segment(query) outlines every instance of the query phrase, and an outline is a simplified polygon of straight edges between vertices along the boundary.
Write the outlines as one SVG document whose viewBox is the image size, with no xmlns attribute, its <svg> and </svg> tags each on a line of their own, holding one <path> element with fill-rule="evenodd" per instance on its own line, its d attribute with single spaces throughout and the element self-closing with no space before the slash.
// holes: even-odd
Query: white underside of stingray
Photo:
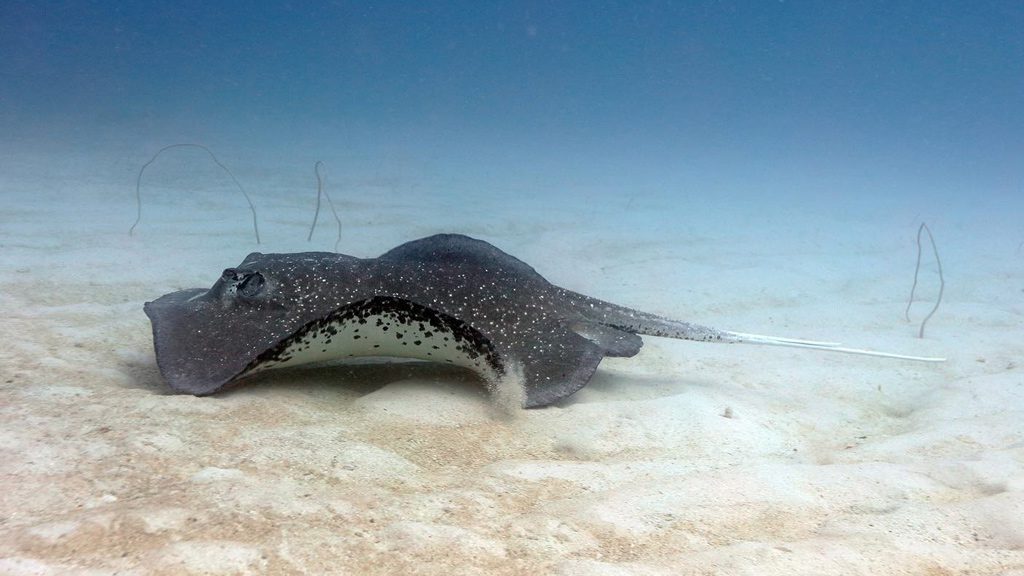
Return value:
<svg viewBox="0 0 1024 576">
<path fill-rule="evenodd" d="M 276 356 L 256 364 L 247 370 L 242 376 L 253 374 L 271 369 L 365 357 L 407 358 L 454 365 L 472 370 L 489 382 L 496 380 L 499 376 L 482 356 L 475 357 L 459 346 L 454 333 L 442 331 L 420 322 L 403 322 L 398 314 L 385 313 L 364 317 L 365 323 L 351 320 L 343 321 L 331 321 L 296 334 L 287 345 L 283 346 Z"/>
</svg>

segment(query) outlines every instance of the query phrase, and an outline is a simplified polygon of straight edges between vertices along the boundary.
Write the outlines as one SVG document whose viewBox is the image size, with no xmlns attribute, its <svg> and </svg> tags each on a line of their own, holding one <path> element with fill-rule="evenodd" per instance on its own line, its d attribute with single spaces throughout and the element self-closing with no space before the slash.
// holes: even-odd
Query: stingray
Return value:
<svg viewBox="0 0 1024 576">
<path fill-rule="evenodd" d="M 777 345 L 923 361 L 942 360 L 848 348 L 832 343 L 726 331 L 671 319 L 606 302 L 551 284 L 530 266 L 486 242 L 461 235 L 441 234 L 405 243 L 376 258 L 365 259 L 334 253 L 249 254 L 240 265 L 225 270 L 211 288 L 176 291 L 144 304 L 151 321 L 158 367 L 167 384 L 176 391 L 198 395 L 214 394 L 265 370 L 339 359 L 372 356 L 410 358 L 457 365 L 479 374 L 493 394 L 505 388 L 515 389 L 522 407 L 541 407 L 566 398 L 586 385 L 604 357 L 633 357 L 642 347 L 641 335 L 710 342 Z"/>
</svg>

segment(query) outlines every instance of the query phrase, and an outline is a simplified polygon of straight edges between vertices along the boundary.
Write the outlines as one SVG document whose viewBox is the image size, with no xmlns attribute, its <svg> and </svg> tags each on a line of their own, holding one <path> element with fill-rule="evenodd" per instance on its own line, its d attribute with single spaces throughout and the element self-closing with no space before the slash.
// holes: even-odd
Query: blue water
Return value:
<svg viewBox="0 0 1024 576">
<path fill-rule="evenodd" d="M 256 2 L 230 6 L 199 2 L 6 2 L 0 4 L 0 129 L 11 146 L 99 144 L 137 148 L 138 160 L 175 139 L 202 142 L 258 160 L 261 153 L 306 165 L 321 157 L 358 172 L 409 166 L 422 178 L 435 177 L 467 194 L 540 188 L 613 196 L 635 193 L 701 193 L 717 197 L 884 197 L 902 193 L 958 201 L 1021 196 L 1024 165 L 1024 6 L 1014 1 L 857 2 L 457 2 L 429 4 L 397 2 Z"/>
</svg>

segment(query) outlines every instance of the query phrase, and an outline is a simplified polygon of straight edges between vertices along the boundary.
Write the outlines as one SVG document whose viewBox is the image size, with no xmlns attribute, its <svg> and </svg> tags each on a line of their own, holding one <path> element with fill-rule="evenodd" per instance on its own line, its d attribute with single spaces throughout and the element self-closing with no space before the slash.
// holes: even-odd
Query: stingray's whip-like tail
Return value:
<svg viewBox="0 0 1024 576">
<path fill-rule="evenodd" d="M 946 358 L 916 356 L 845 347 L 836 342 L 827 342 L 727 331 L 680 321 L 623 307 L 577 294 L 572 295 L 582 302 L 582 310 L 595 321 L 635 334 L 708 342 L 735 343 L 780 346 L 877 357 L 926 362 L 943 362 Z"/>
<path fill-rule="evenodd" d="M 814 341 L 755 334 L 724 331 L 719 331 L 722 336 L 721 341 L 728 342 L 803 348 L 859 355 L 889 358 L 926 362 L 944 362 L 946 358 L 934 357 L 924 357 L 845 347 L 841 343 Z"/>
</svg>

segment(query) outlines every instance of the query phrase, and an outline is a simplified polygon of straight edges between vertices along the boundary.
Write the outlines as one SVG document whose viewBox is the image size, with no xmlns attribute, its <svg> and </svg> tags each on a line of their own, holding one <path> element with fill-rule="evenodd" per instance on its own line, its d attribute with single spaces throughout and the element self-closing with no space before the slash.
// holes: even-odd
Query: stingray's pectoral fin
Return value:
<svg viewBox="0 0 1024 576">
<path fill-rule="evenodd" d="M 606 354 L 601 346 L 559 322 L 550 332 L 533 335 L 528 346 L 517 347 L 512 354 L 521 372 L 523 391 L 523 408 L 543 407 L 570 396 L 585 386 Z"/>
<path fill-rule="evenodd" d="M 890 358 L 926 362 L 944 362 L 946 358 L 934 357 L 924 357 L 853 348 L 844 347 L 840 343 L 806 340 L 738 332 L 722 331 L 723 341 L 730 342 L 763 345 L 768 345 L 810 349 L 859 355 Z"/>
<path fill-rule="evenodd" d="M 592 342 L 601 348 L 606 356 L 619 357 L 633 357 L 638 353 L 643 345 L 643 339 L 636 334 L 602 324 L 581 320 L 571 322 L 569 328 L 574 332 Z"/>
</svg>

